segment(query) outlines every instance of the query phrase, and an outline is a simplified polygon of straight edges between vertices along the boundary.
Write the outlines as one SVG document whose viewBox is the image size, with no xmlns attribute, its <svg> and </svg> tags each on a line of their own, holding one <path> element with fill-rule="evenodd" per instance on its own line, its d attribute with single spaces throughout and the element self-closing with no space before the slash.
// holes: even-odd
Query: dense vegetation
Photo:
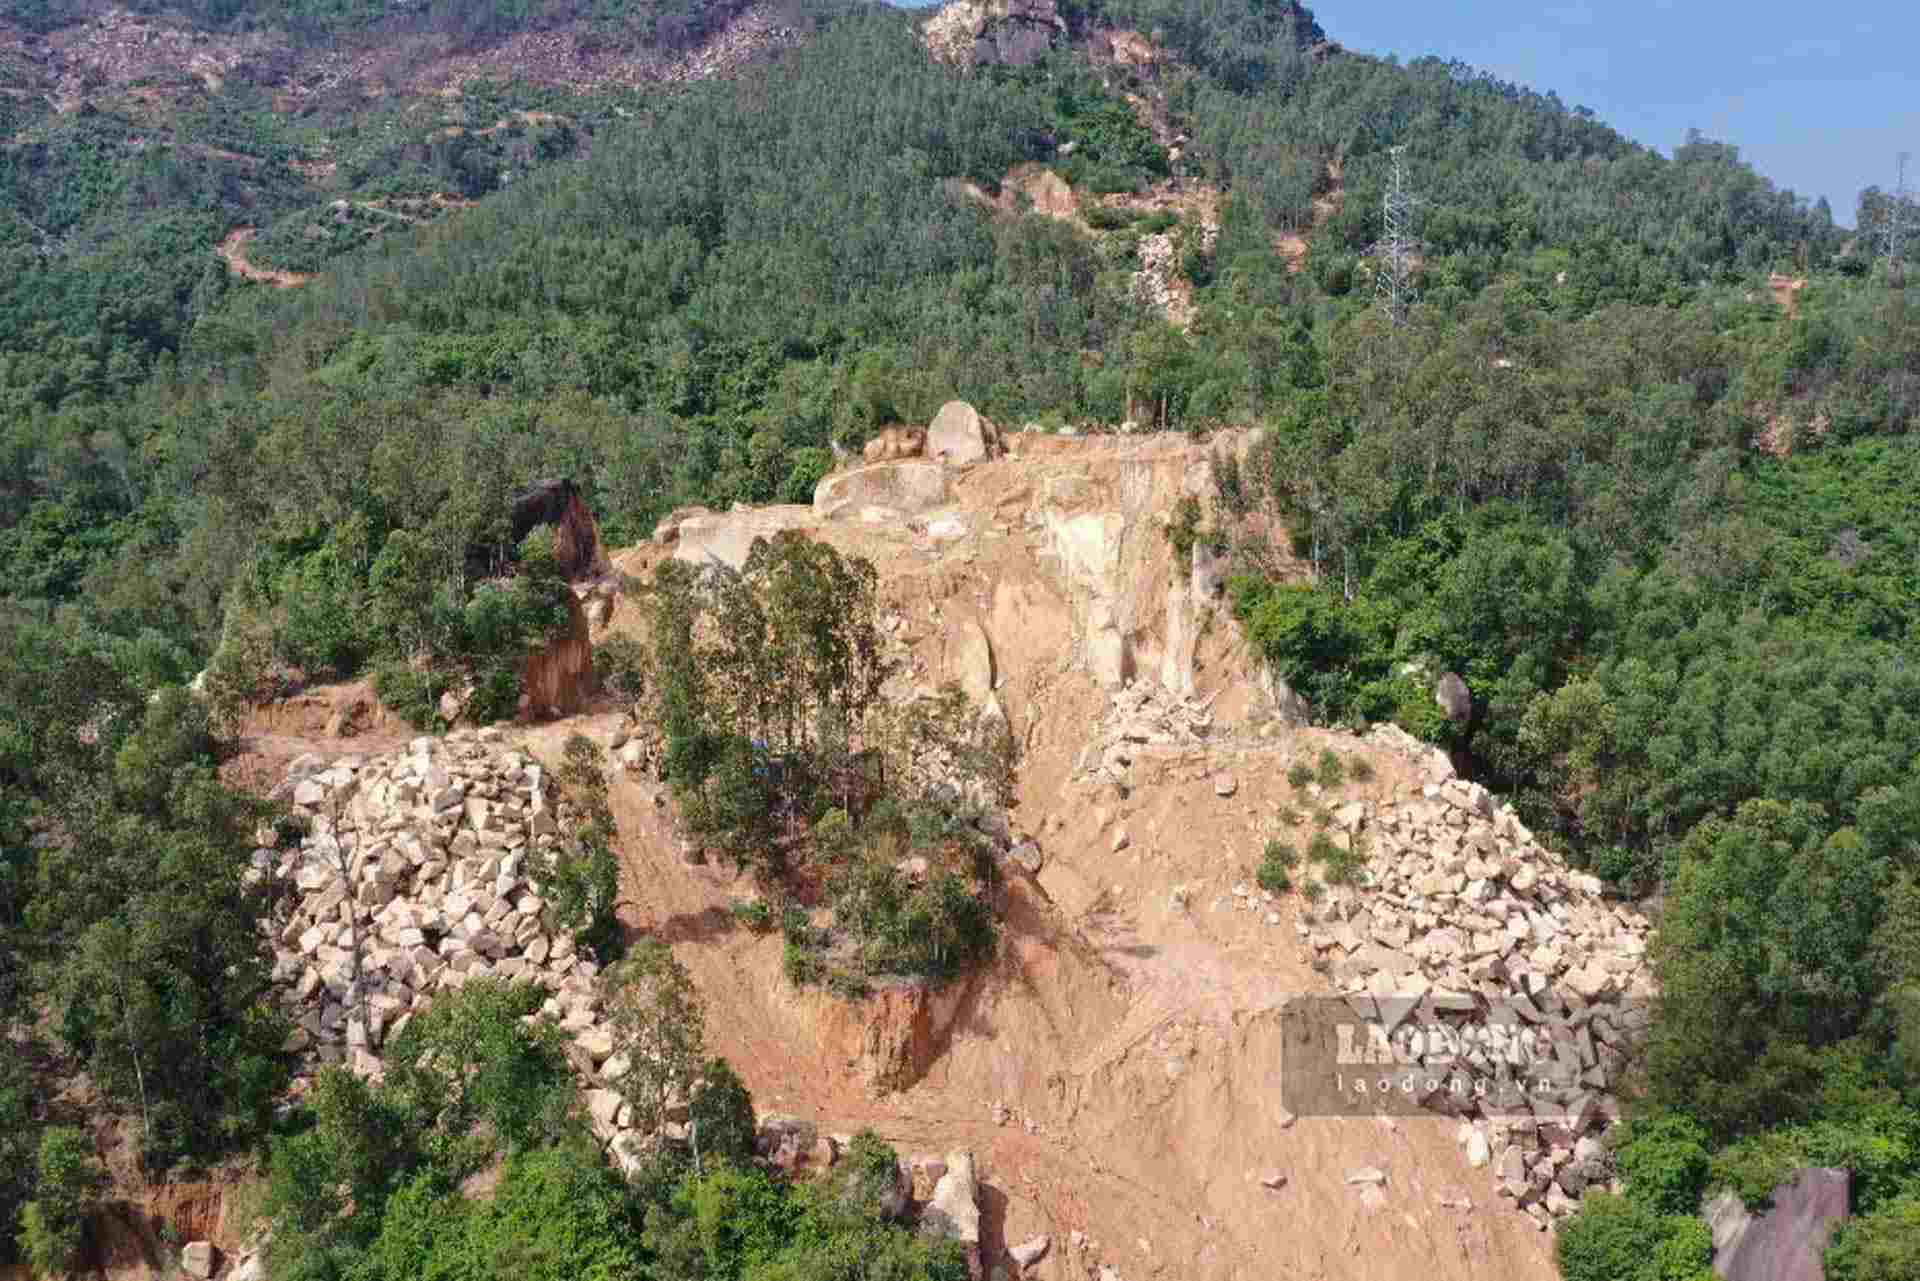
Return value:
<svg viewBox="0 0 1920 1281">
<path fill-rule="evenodd" d="M 1011 796 L 1013 748 L 1004 721 L 970 706 L 957 686 L 900 707 L 880 699 L 890 669 L 881 648 L 872 565 L 795 534 L 756 543 L 742 571 L 665 562 L 650 585 L 651 643 L 645 658 L 648 719 L 662 728 L 665 772 L 690 832 L 751 867 L 772 900 L 763 919 L 784 925 L 789 977 L 858 992 L 877 975 L 952 978 L 992 950 L 995 933 L 990 897 L 997 871 L 989 833 Z M 834 909 L 830 928 L 814 926 L 806 909 L 820 895 Z"/>
<path fill-rule="evenodd" d="M 274 1227 L 269 1264 L 272 1276 L 307 1281 L 393 1281 L 520 1276 L 536 1281 L 626 1281 L 833 1281 L 837 1278 L 884 1277 L 908 1281 L 956 1281 L 968 1272 L 957 1244 L 926 1241 L 895 1225 L 864 1173 L 876 1159 L 892 1167 L 898 1158 L 870 1133 L 857 1136 L 847 1165 L 824 1184 L 794 1185 L 753 1165 L 755 1123 L 751 1099 L 723 1060 L 707 1060 L 679 1084 L 691 1089 L 687 1129 L 702 1139 L 664 1142 L 623 1177 L 610 1166 L 584 1123 L 556 1026 L 521 1019 L 541 1004 L 537 989 L 485 980 L 444 998 L 400 1035 L 384 1080 L 373 1086 L 338 1068 L 324 1070 L 304 1106 L 272 1141 L 267 1212 Z M 628 1021 L 622 1043 L 640 1068 L 651 1062 L 642 1047 L 699 1053 L 698 1008 L 670 1002 L 671 1016 Z M 492 1195 L 473 1203 L 461 1195 L 462 1181 L 491 1167 L 500 1170 Z M 670 1026 L 681 1035 L 666 1040 L 650 1035 Z M 659 1007 L 651 994 L 635 1004 Z"/>
<path fill-rule="evenodd" d="M 511 706 L 505 671 L 559 620 L 543 546 L 507 547 L 506 498 L 538 476 L 573 475 L 615 545 L 683 503 L 805 499 L 840 447 L 962 396 L 1002 423 L 1116 423 L 1144 402 L 1169 426 L 1262 425 L 1265 443 L 1178 532 L 1234 551 L 1233 607 L 1268 661 L 1331 722 L 1392 718 L 1453 748 L 1547 835 L 1625 894 L 1662 889 L 1661 1002 L 1640 1117 L 1617 1153 L 1627 1195 L 1596 1199 L 1561 1244 L 1569 1277 L 1697 1277 L 1700 1193 L 1725 1186 L 1757 1199 L 1799 1162 L 1852 1167 L 1862 1216 L 1833 1247 L 1835 1277 L 1913 1276 L 1920 1191 L 1920 697 L 1914 576 L 1920 299 L 1871 249 L 1885 194 L 1868 192 L 1858 236 L 1703 137 L 1662 158 L 1564 103 L 1453 65 L 1326 54 L 1304 9 L 1236 0 L 1109 0 L 1066 6 L 1071 19 L 1156 30 L 1181 62 L 1150 83 L 1056 58 L 964 77 L 928 61 L 903 14 L 818 2 L 791 15 L 812 34 L 762 74 L 652 96 L 477 85 L 426 114 L 354 101 L 288 117 L 248 85 L 153 84 L 167 112 L 103 91 L 91 110 L 55 114 L 36 94 L 0 100 L 11 145 L 0 162 L 0 832 L 0 997 L 139 1121 L 153 1166 L 270 1144 L 277 1178 L 364 1178 L 347 1202 L 283 1202 L 303 1270 L 475 1274 L 512 1265 L 679 1275 L 827 1276 L 835 1233 L 884 1231 L 728 1162 L 622 1189 L 571 1136 L 562 1097 L 487 1122 L 510 1167 L 502 1197 L 470 1211 L 446 1199 L 477 1156 L 415 1115 L 422 1097 L 335 1083 L 306 1136 L 269 1134 L 280 1028 L 263 1010 L 248 855 L 260 811 L 213 780 L 220 720 L 170 688 L 212 661 L 216 693 L 375 668 L 391 701 L 428 724 L 446 687 Z M 785 927 L 793 975 L 856 987 L 886 973 L 948 974 L 992 945 L 976 823 L 1005 755 L 952 697 L 880 718 L 869 577 L 785 545 L 737 576 L 654 583 L 655 622 L 741 682 L 716 683 L 664 653 L 607 672 L 661 707 L 671 778 L 704 840 L 757 861 L 773 906 L 741 905 L 745 920 Z M 333 5 L 189 4 L 185 20 L 218 34 L 285 28 L 297 44 L 438 29 L 470 43 L 553 22 L 591 22 L 612 42 L 678 47 L 726 17 L 727 5 Z M 1218 239 L 1180 234 L 1195 320 L 1176 330 L 1129 294 L 1143 218 L 1102 213 L 1093 238 L 1049 218 L 996 216 L 973 196 L 1024 162 L 1055 165 L 1085 192 L 1138 190 L 1175 171 L 1224 191 Z M 65 1249 L 94 1174 L 36 1099 L 11 1040 L 0 1046 L 0 1215 L 45 1259 Z M 1393 146 L 1422 193 L 1420 303 L 1396 326 L 1372 307 L 1370 250 Z M 243 221 L 264 263 L 324 274 L 296 291 L 237 284 L 205 251 Z M 635 1027 L 673 1023 L 673 971 L 640 953 Z M 568 1241 L 507 1258 L 520 1216 L 552 1209 Z M 1178 161 L 1123 103 L 1142 92 L 1186 138 Z M 374 1151 L 354 1116 L 410 1117 L 410 1148 Z M 1431 695 L 1449 670 L 1472 690 L 1472 717 L 1448 722 Z M 10 4 L 10 20 L 47 31 L 77 8 Z M 409 204 L 440 192 L 480 203 L 450 219 Z M 1768 294 L 1772 271 L 1808 279 L 1788 309 Z M 926 758 L 983 783 L 979 791 L 904 766 Z M 1309 562 L 1313 582 L 1287 581 L 1276 549 Z M 1275 249 L 1280 234 L 1305 237 L 1304 271 Z M 1284 887 L 1293 853 L 1277 848 L 1264 878 Z M 303 177 L 325 155 L 343 195 Z"/>
</svg>

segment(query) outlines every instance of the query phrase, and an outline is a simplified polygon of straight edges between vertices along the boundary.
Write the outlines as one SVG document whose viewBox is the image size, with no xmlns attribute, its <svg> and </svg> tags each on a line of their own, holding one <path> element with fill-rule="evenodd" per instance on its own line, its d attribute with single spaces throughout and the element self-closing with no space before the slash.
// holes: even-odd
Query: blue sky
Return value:
<svg viewBox="0 0 1920 1281">
<path fill-rule="evenodd" d="M 1584 105 L 1629 137 L 1669 154 L 1691 127 L 1739 147 L 1742 155 L 1778 185 L 1810 197 L 1827 196 L 1839 221 L 1851 226 L 1862 186 L 1892 187 L 1896 154 L 1913 151 L 1910 183 L 1920 189 L 1920 3 L 1915 0 L 1843 0 L 1830 6 L 1783 0 L 1544 0 L 1307 0 L 1329 37 L 1355 51 L 1410 59 L 1429 54 L 1464 61 L 1512 81 L 1557 94 L 1570 106 Z"/>
<path fill-rule="evenodd" d="M 1412 58 L 1430 53 L 1471 63 L 1505 79 L 1556 92 L 1569 106 L 1584 105 L 1629 137 L 1670 154 L 1691 126 L 1740 148 L 1742 156 L 1777 184 L 1809 197 L 1827 196 L 1839 221 L 1852 225 L 1859 189 L 1872 183 L 1891 189 L 1897 152 L 1913 151 L 1909 184 L 1920 188 L 1920 5 L 1911 0 L 1853 0 L 1828 6 L 1778 0 L 1611 0 L 1411 2 L 1407 0 L 1308 0 L 1329 37 L 1356 51 Z"/>
</svg>

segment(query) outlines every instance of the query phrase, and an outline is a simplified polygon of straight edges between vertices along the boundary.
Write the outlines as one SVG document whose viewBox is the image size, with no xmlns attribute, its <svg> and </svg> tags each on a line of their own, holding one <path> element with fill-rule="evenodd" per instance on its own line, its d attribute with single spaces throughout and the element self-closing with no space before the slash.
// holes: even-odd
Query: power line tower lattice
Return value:
<svg viewBox="0 0 1920 1281">
<path fill-rule="evenodd" d="M 1913 197 L 1907 185 L 1907 168 L 1911 153 L 1904 151 L 1898 154 L 1895 186 L 1888 200 L 1884 217 L 1885 229 L 1886 261 L 1889 273 L 1896 272 L 1903 259 L 1904 241 L 1908 228 Z"/>
<path fill-rule="evenodd" d="M 1403 145 L 1391 148 L 1393 168 L 1383 203 L 1383 238 L 1379 246 L 1380 265 L 1376 274 L 1378 300 L 1394 324 L 1404 323 L 1409 309 L 1418 298 L 1413 282 L 1413 271 L 1418 241 L 1412 236 L 1414 212 L 1420 201 L 1407 187 Z"/>
</svg>

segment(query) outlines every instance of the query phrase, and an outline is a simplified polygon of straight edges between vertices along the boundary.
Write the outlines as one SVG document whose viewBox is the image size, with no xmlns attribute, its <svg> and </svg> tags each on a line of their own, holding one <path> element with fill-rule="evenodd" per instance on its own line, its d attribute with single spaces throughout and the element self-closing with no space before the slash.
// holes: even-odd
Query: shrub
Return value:
<svg viewBox="0 0 1920 1281">
<path fill-rule="evenodd" d="M 1310 903 L 1317 902 L 1325 894 L 1325 886 L 1321 881 L 1311 880 L 1304 883 L 1301 888 L 1301 895 Z"/>
<path fill-rule="evenodd" d="M 702 1067 L 697 1088 L 693 1090 L 689 1108 L 690 1133 L 702 1158 L 716 1157 L 744 1167 L 754 1155 L 756 1121 L 750 1093 L 726 1059 L 716 1057 L 708 1059 Z"/>
<path fill-rule="evenodd" d="M 899 1164 L 897 1152 L 871 1129 L 864 1129 L 853 1136 L 843 1163 L 842 1201 L 848 1208 L 865 1217 L 877 1218 L 898 1195 Z"/>
<path fill-rule="evenodd" d="M 1840 1226 L 1826 1253 L 1826 1281 L 1920 1281 L 1920 1194 L 1897 1198 L 1867 1214 Z"/>
<path fill-rule="evenodd" d="M 1274 893 L 1285 892 L 1291 885 L 1290 870 L 1297 862 L 1297 852 L 1290 846 L 1276 840 L 1267 843 L 1257 875 L 1258 884 L 1264 889 Z"/>
<path fill-rule="evenodd" d="M 1198 498 L 1188 494 L 1179 500 L 1165 530 L 1166 536 L 1183 570 L 1190 570 L 1192 549 L 1198 537 L 1198 529 L 1201 516 L 1201 506 Z"/>
<path fill-rule="evenodd" d="M 363 626 L 362 602 L 357 599 L 353 573 L 331 545 L 291 563 L 275 582 L 275 593 L 284 616 L 277 637 L 281 654 L 290 662 L 308 671 L 324 670 L 343 676 L 353 673 L 366 656 L 370 645 Z"/>
<path fill-rule="evenodd" d="M 20 1212 L 20 1244 L 33 1271 L 44 1276 L 62 1276 L 71 1268 L 79 1252 L 86 1215 L 105 1180 L 89 1137 L 77 1128 L 58 1126 L 43 1131 L 37 1153 L 34 1184 L 35 1196 Z"/>
<path fill-rule="evenodd" d="M 617 634 L 607 638 L 594 647 L 593 662 L 596 678 L 603 689 L 626 702 L 636 701 L 646 688 L 646 671 L 647 659 L 645 645 L 633 637 Z"/>
<path fill-rule="evenodd" d="M 438 697 L 445 688 L 444 679 L 433 673 L 414 671 L 405 661 L 395 660 L 383 664 L 376 670 L 374 681 L 375 692 L 383 706 L 415 728 L 424 731 L 433 731 L 443 727 L 438 708 Z"/>
<path fill-rule="evenodd" d="M 573 831 L 564 833 L 545 856 L 545 870 L 541 878 L 550 924 L 566 930 L 603 965 L 617 958 L 623 935 L 616 913 L 620 868 L 612 846 L 617 827 L 608 804 L 602 748 L 583 734 L 570 734 L 563 748 L 563 764 L 555 776 L 585 817 Z"/>
<path fill-rule="evenodd" d="M 380 1222 L 380 1232 L 367 1253 L 370 1274 L 382 1278 L 425 1278 L 448 1275 L 434 1266 L 436 1252 L 444 1257 L 456 1254 L 464 1247 L 469 1205 L 454 1190 L 442 1172 L 429 1168 L 416 1173 L 387 1200 Z"/>
<path fill-rule="evenodd" d="M 520 1281 L 622 1281 L 640 1274 L 640 1259 L 626 1192 L 619 1176 L 606 1167 L 593 1145 L 581 1142 L 520 1155 L 511 1160 L 495 1197 L 473 1209 L 464 1234 L 446 1238 L 435 1252 L 437 1264 L 448 1248 L 458 1253 L 433 1271 L 444 1277 L 511 1276 Z"/>
<path fill-rule="evenodd" d="M 1323 749 L 1319 757 L 1315 774 L 1316 779 L 1323 787 L 1335 788 L 1344 784 L 1346 777 L 1346 767 L 1342 759 L 1330 749 Z"/>
<path fill-rule="evenodd" d="M 1178 224 L 1180 220 L 1178 214 L 1168 210 L 1158 210 L 1145 215 L 1140 222 L 1140 230 L 1145 234 L 1159 234 L 1169 230 Z"/>
<path fill-rule="evenodd" d="M 1630 1121 L 1616 1155 L 1618 1169 L 1627 1184 L 1627 1194 L 1632 1201 L 1658 1214 L 1695 1214 L 1712 1165 L 1705 1131 L 1691 1119 L 1677 1115 Z"/>
<path fill-rule="evenodd" d="M 1348 775 L 1356 782 L 1367 783 L 1373 780 L 1376 772 L 1370 761 L 1363 757 L 1356 757 L 1347 764 Z"/>
<path fill-rule="evenodd" d="M 504 663 L 494 663 L 476 673 L 473 692 L 464 710 L 464 714 L 473 724 L 484 725 L 513 718 L 517 713 L 522 687 L 521 677 L 517 667 Z"/>
<path fill-rule="evenodd" d="M 1562 1227 L 1556 1247 L 1563 1281 L 1700 1281 L 1707 1274 L 1712 1252 L 1711 1232 L 1703 1221 L 1691 1215 L 1660 1215 L 1627 1198 L 1596 1192 L 1587 1196 L 1580 1211 Z"/>
<path fill-rule="evenodd" d="M 1083 215 L 1087 225 L 1096 230 L 1110 230 L 1129 225 L 1135 217 L 1132 210 L 1122 207 L 1098 205 L 1087 209 Z"/>
<path fill-rule="evenodd" d="M 1290 785 L 1297 789 L 1303 789 L 1313 782 L 1315 777 L 1314 770 L 1308 765 L 1303 762 L 1297 762 L 1288 769 L 1287 778 Z"/>
<path fill-rule="evenodd" d="M 1180 272 L 1196 286 L 1204 287 L 1212 283 L 1216 269 L 1215 255 L 1207 250 L 1202 242 L 1195 236 L 1184 248 L 1181 254 Z"/>
<path fill-rule="evenodd" d="M 769 904 L 762 900 L 749 900 L 735 899 L 730 902 L 730 912 L 737 922 L 755 934 L 764 934 L 771 931 L 774 925 L 773 913 Z"/>
<path fill-rule="evenodd" d="M 1101 195 L 1132 193 L 1139 188 L 1138 180 L 1125 170 L 1115 166 L 1092 167 L 1084 179 L 1085 184 Z"/>
<path fill-rule="evenodd" d="M 512 663 L 541 646 L 549 637 L 565 628 L 569 617 L 566 597 L 571 593 L 563 579 L 531 576 L 518 577 L 506 585 L 483 585 L 468 602 L 462 614 L 461 629 L 464 635 L 464 652 L 479 660 L 497 659 Z"/>
<path fill-rule="evenodd" d="M 782 488 L 783 501 L 796 504 L 811 503 L 815 489 L 821 480 L 833 471 L 834 460 L 830 450 L 814 447 L 797 449 L 792 455 L 792 466 Z"/>
<path fill-rule="evenodd" d="M 1308 849 L 1308 860 L 1321 864 L 1326 882 L 1335 885 L 1351 885 L 1359 882 L 1366 863 L 1365 849 L 1356 839 L 1350 847 L 1343 849 L 1324 832 L 1315 835 Z"/>
<path fill-rule="evenodd" d="M 817 952 L 790 936 L 786 940 L 783 952 L 783 971 L 788 981 L 798 987 L 805 987 L 821 980 L 824 970 L 824 965 Z"/>
</svg>

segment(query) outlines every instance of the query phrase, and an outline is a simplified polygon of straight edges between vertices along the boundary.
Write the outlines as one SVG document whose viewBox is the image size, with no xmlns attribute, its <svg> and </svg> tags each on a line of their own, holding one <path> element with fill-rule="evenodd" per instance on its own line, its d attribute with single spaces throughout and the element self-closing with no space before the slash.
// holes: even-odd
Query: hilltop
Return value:
<svg viewBox="0 0 1920 1281">
<path fill-rule="evenodd" d="M 99 1253 L 158 1251 L 145 1211 L 240 1255 L 256 1175 L 273 1186 L 271 1266 L 375 1278 L 514 1269 L 517 1213 L 613 1268 L 735 1280 L 822 1275 L 847 1251 L 938 1281 L 997 1263 L 1039 1275 L 1269 1277 L 1282 1231 L 1310 1274 L 1697 1279 L 1715 1250 L 1769 1249 L 1762 1204 L 1814 1167 L 1796 1248 L 1835 1281 L 1895 1277 L 1920 1188 L 1913 1066 L 1920 882 L 1920 619 L 1912 577 L 1920 335 L 1909 270 L 1704 136 L 1661 156 L 1556 99 L 1461 66 L 1337 48 L 1303 6 L 1222 0 L 964 1 L 924 14 L 861 4 L 325 7 L 289 2 L 152 13 L 61 4 L 9 11 L 0 375 L 0 1014 L 0 1205 L 37 1258 L 78 1251 L 86 1222 L 125 1226 Z M 1441 1022 L 1517 995 L 1576 1096 L 1535 1117 L 1288 1118 L 1275 1107 L 1283 993 L 1339 991 L 1359 1005 L 1408 992 Z M 1401 309 L 1381 305 L 1381 205 L 1396 164 L 1420 196 Z M 634 1000 L 700 1037 L 630 1043 Z M 469 1095 L 443 1078 L 482 1045 L 503 1068 Z M 563 777 L 568 830 L 538 821 Z"/>
</svg>

